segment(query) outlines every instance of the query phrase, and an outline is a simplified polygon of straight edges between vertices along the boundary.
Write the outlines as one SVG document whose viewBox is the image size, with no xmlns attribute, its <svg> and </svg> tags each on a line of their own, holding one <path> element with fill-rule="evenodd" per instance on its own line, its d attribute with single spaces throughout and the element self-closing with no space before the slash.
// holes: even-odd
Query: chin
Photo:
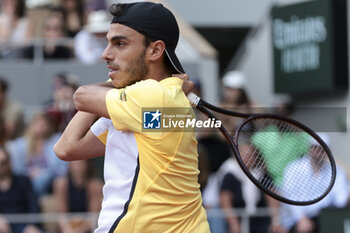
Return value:
<svg viewBox="0 0 350 233">
<path fill-rule="evenodd" d="M 116 88 L 121 89 L 119 88 L 124 88 L 130 84 L 128 84 L 118 81 L 112 81 L 112 85 Z"/>
<path fill-rule="evenodd" d="M 122 88 L 121 84 L 122 84 L 119 79 L 115 78 L 114 78 L 110 76 L 111 82 L 113 86 L 113 87 L 118 88 Z"/>
<path fill-rule="evenodd" d="M 124 86 L 119 83 L 112 82 L 112 85 L 116 88 L 123 88 Z"/>
<path fill-rule="evenodd" d="M 130 86 L 136 83 L 137 82 L 142 81 L 140 80 L 129 80 L 126 82 L 112 82 L 112 85 L 116 88 L 121 89 L 119 88 L 124 88 L 128 86 Z"/>
</svg>

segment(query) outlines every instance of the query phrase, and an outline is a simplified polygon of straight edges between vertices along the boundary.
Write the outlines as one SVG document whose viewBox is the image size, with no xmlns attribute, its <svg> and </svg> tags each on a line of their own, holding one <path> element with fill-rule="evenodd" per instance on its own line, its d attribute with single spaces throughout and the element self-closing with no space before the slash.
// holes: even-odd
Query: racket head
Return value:
<svg viewBox="0 0 350 233">
<path fill-rule="evenodd" d="M 239 164 L 245 173 L 256 186 L 267 194 L 278 200 L 289 204 L 298 205 L 309 205 L 318 202 L 329 193 L 335 181 L 336 173 L 336 168 L 334 159 L 326 143 L 314 132 L 306 126 L 292 119 L 271 114 L 260 114 L 249 117 L 241 123 L 236 132 L 234 139 L 234 143 L 237 149 L 236 158 Z"/>
</svg>

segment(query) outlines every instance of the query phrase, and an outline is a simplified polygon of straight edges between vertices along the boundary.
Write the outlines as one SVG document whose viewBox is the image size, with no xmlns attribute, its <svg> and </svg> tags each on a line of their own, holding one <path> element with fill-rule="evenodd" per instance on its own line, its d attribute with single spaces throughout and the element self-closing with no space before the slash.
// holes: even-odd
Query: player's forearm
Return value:
<svg viewBox="0 0 350 233">
<path fill-rule="evenodd" d="M 97 118 L 97 116 L 93 114 L 79 111 L 73 118 L 70 122 L 66 128 L 58 141 L 54 147 L 55 152 L 58 157 L 63 160 L 72 160 L 79 159 L 78 156 L 81 156 L 82 152 L 79 146 L 84 137 L 89 130 L 91 125 L 94 123 Z"/>
<path fill-rule="evenodd" d="M 109 85 L 109 83 L 98 83 L 96 84 L 92 84 L 83 86 L 78 88 L 74 95 L 74 103 L 77 109 L 80 111 L 88 112 L 96 115 L 101 116 L 108 118 L 109 118 L 109 115 L 107 110 L 106 101 L 106 96 L 109 90 L 113 89 Z"/>
</svg>

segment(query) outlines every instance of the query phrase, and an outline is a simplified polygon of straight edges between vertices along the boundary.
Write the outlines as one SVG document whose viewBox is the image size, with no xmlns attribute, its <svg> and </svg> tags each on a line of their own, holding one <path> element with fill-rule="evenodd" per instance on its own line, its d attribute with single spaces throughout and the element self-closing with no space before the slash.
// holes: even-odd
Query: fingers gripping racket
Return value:
<svg viewBox="0 0 350 233">
<path fill-rule="evenodd" d="M 334 159 L 328 147 L 322 139 L 314 132 L 306 126 L 292 119 L 274 114 L 248 114 L 229 111 L 212 105 L 201 99 L 193 93 L 189 93 L 188 98 L 192 106 L 202 112 L 208 117 L 216 120 L 216 117 L 207 109 L 223 114 L 245 119 L 238 126 L 233 139 L 222 124 L 219 129 L 229 144 L 232 151 L 237 161 L 244 172 L 253 183 L 261 190 L 265 193 L 278 200 L 289 204 L 300 205 L 307 205 L 315 203 L 319 201 L 329 193 L 335 181 L 336 169 Z"/>
</svg>

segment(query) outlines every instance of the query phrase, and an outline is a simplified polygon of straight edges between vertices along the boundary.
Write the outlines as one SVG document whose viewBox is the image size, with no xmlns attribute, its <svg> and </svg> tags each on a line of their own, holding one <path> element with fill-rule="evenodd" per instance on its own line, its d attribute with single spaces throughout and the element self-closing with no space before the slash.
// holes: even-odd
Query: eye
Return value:
<svg viewBox="0 0 350 233">
<path fill-rule="evenodd" d="M 127 44 L 121 41 L 117 41 L 115 44 L 116 46 L 121 47 L 125 46 Z"/>
</svg>

